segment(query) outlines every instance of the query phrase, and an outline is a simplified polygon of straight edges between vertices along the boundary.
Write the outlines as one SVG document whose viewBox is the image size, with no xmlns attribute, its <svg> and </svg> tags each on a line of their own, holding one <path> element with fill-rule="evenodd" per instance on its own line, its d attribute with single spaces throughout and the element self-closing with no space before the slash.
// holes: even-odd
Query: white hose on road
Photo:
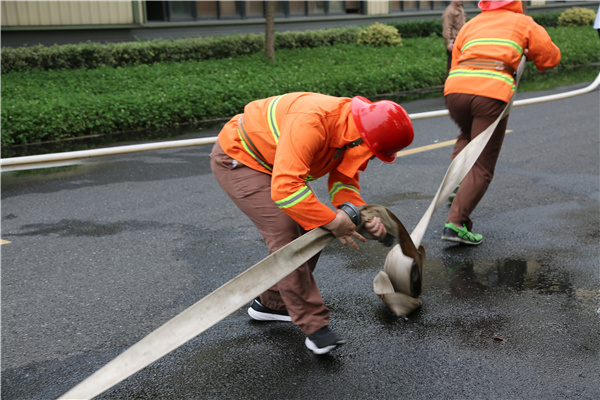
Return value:
<svg viewBox="0 0 600 400">
<path fill-rule="evenodd" d="M 0 170 L 3 172 L 28 169 L 54 167 L 54 166 L 74 164 L 74 160 L 103 156 L 145 151 L 211 144 L 216 143 L 217 137 L 182 140 L 114 147 L 98 149 L 39 155 L 0 159 Z M 595 80 L 585 88 L 557 94 L 515 101 L 512 107 L 528 105 L 564 99 L 591 92 L 600 86 L 600 73 Z M 444 116 L 449 115 L 448 110 L 439 110 L 437 111 L 409 114 L 409 117 L 414 120 Z"/>
</svg>

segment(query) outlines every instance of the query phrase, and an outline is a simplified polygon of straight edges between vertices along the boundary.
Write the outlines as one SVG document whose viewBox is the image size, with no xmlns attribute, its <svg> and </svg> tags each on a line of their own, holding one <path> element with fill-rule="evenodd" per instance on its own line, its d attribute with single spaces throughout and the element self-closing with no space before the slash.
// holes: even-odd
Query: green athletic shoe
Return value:
<svg viewBox="0 0 600 400">
<path fill-rule="evenodd" d="M 464 225 L 460 228 L 456 227 L 453 223 L 445 223 L 445 227 L 441 238 L 443 240 L 460 243 L 471 245 L 479 245 L 483 240 L 482 234 L 473 233 L 468 230 Z"/>
</svg>

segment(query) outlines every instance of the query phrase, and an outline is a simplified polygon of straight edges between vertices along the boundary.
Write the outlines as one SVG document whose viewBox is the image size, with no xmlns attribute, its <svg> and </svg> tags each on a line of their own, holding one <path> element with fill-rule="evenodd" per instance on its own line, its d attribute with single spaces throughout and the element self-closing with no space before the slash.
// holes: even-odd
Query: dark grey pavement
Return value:
<svg viewBox="0 0 600 400">
<path fill-rule="evenodd" d="M 388 250 L 375 242 L 364 244 L 358 252 L 332 242 L 324 251 L 315 275 L 332 316 L 332 326 L 348 343 L 327 356 L 315 356 L 304 347 L 302 333 L 290 323 L 252 323 L 243 308 L 183 346 L 98 397 L 104 399 L 564 399 L 600 399 L 600 164 L 599 91 L 561 101 L 514 108 L 492 186 L 474 213 L 475 231 L 484 234 L 484 244 L 474 248 L 450 244 L 439 239 L 447 211 L 445 206 L 435 213 L 422 242 L 427 252 L 421 308 L 407 318 L 397 318 L 372 291 L 372 280 L 382 267 Z M 62 394 L 174 316 L 266 256 L 265 246 L 247 218 L 236 209 L 213 179 L 208 162 L 209 145 L 106 157 L 55 173 L 2 173 L 2 239 L 11 243 L 1 245 L 2 399 L 52 399 Z M 448 165 L 451 146 L 399 158 L 392 166 L 373 161 L 361 179 L 365 200 L 391 208 L 411 232 L 431 201 Z M 448 117 L 415 121 L 415 148 L 455 138 L 457 130 Z M 441 99 L 404 104 L 410 113 L 443 108 Z M 327 198 L 324 179 L 314 185 L 321 198 Z"/>
</svg>

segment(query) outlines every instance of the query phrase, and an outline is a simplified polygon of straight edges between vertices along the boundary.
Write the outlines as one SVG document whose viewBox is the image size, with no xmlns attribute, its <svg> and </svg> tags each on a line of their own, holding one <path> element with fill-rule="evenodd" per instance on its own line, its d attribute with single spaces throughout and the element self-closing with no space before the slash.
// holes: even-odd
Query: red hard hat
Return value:
<svg viewBox="0 0 600 400">
<path fill-rule="evenodd" d="M 407 113 L 401 106 L 394 102 L 385 100 L 374 102 L 374 103 L 363 97 L 357 96 L 351 99 L 351 110 L 354 121 L 363 140 L 373 154 L 386 163 L 392 163 L 396 158 L 396 153 L 400 150 L 408 146 L 412 143 L 414 136 L 412 123 Z"/>
</svg>

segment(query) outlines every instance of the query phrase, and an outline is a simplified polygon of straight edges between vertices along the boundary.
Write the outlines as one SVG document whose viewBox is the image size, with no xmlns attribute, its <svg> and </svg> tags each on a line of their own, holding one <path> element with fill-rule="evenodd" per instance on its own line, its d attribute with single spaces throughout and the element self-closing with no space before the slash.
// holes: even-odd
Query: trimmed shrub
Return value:
<svg viewBox="0 0 600 400">
<path fill-rule="evenodd" d="M 552 13 L 534 14 L 530 15 L 534 20 L 538 24 L 546 28 L 553 27 L 558 27 L 558 20 L 561 13 L 559 12 L 554 12 Z"/>
<path fill-rule="evenodd" d="M 402 41 L 401 37 L 396 28 L 391 26 L 378 23 L 374 23 L 360 32 L 357 41 L 360 44 L 370 45 L 374 47 L 387 46 L 397 46 L 401 45 Z"/>
<path fill-rule="evenodd" d="M 566 10 L 562 12 L 558 19 L 558 26 L 589 26 L 593 25 L 596 15 L 594 11 L 590 9 L 578 7 L 573 7 L 573 8 Z"/>
<path fill-rule="evenodd" d="M 324 46 L 330 46 L 338 44 L 347 44 L 356 42 L 360 30 L 357 26 L 348 28 L 344 27 L 342 28 L 335 28 L 301 32 L 299 31 L 291 31 L 280 33 L 275 32 L 275 49 L 282 49 L 307 48 L 312 48 Z"/>
<path fill-rule="evenodd" d="M 443 26 L 441 19 L 431 19 L 427 20 L 413 20 L 401 22 L 390 22 L 386 24 L 395 27 L 402 38 L 413 38 L 435 36 L 442 37 Z"/>
<path fill-rule="evenodd" d="M 1 67 L 2 74 L 14 71 L 68 69 L 93 69 L 106 66 L 117 67 L 164 62 L 177 62 L 219 59 L 262 52 L 264 48 L 264 34 L 248 34 L 217 37 L 207 37 L 171 40 L 161 40 L 102 44 L 90 42 L 75 44 L 44 46 L 40 45 L 15 48 L 2 48 Z M 311 48 L 356 42 L 360 28 L 356 27 L 344 27 L 311 31 L 275 33 L 275 49 Z"/>
</svg>

